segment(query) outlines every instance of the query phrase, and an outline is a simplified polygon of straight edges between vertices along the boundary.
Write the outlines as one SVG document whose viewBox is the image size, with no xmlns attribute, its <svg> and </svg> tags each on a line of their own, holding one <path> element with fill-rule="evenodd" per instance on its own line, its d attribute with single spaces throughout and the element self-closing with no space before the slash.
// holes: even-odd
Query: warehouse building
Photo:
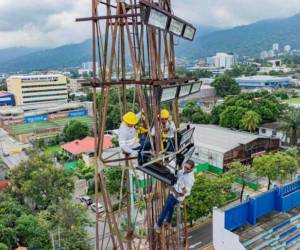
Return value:
<svg viewBox="0 0 300 250">
<path fill-rule="evenodd" d="M 58 74 L 54 75 L 20 75 L 10 76 L 7 80 L 7 85 L 8 91 L 15 95 L 15 99 L 16 105 L 25 105 L 45 103 L 54 102 L 58 102 L 62 103 L 67 102 L 68 98 L 67 87 L 67 78 L 63 75 Z"/>
<path fill-rule="evenodd" d="M 240 77 L 235 79 L 241 88 L 277 88 L 288 87 L 291 81 L 291 78 L 287 77 L 279 77 L 263 75 L 257 75 L 259 76 Z"/>
<path fill-rule="evenodd" d="M 196 125 L 190 125 L 195 127 L 194 137 L 195 149 L 193 159 L 199 164 L 208 163 L 213 166 L 222 169 L 235 160 L 239 160 L 244 163 L 251 163 L 253 158 L 258 155 L 268 152 L 278 150 L 279 146 L 279 139 L 275 138 L 266 137 L 245 132 L 237 131 L 213 125 Z"/>
</svg>

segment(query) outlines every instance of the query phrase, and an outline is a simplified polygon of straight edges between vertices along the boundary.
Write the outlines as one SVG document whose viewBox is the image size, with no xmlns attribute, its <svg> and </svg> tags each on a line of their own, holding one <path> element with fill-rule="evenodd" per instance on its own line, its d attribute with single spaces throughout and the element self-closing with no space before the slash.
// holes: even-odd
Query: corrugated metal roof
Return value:
<svg viewBox="0 0 300 250">
<path fill-rule="evenodd" d="M 245 132 L 231 130 L 231 129 L 224 128 L 214 125 L 203 125 L 193 124 L 190 126 L 195 127 L 194 138 L 194 142 L 196 146 L 204 147 L 218 152 L 224 153 L 229 151 L 237 147 L 242 144 L 246 144 L 255 140 L 263 137 L 261 136 Z"/>
</svg>

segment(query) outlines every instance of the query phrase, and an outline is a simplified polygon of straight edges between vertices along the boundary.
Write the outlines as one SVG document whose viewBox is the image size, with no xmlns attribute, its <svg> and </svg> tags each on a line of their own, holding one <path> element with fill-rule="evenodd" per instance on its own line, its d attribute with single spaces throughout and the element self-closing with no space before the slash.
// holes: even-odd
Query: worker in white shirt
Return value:
<svg viewBox="0 0 300 250">
<path fill-rule="evenodd" d="M 188 160 L 184 165 L 183 169 L 179 171 L 177 177 L 177 181 L 176 183 L 171 189 L 159 218 L 157 224 L 155 225 L 155 229 L 158 234 L 159 232 L 160 234 L 162 225 L 165 219 L 170 226 L 175 207 L 178 203 L 183 202 L 186 197 L 190 194 L 195 181 L 193 170 L 195 164 L 193 160 Z"/>
<path fill-rule="evenodd" d="M 134 157 L 138 155 L 138 152 L 140 148 L 139 140 L 138 137 L 137 132 L 134 126 L 138 123 L 141 114 L 136 114 L 132 112 L 127 112 L 122 118 L 122 122 L 119 129 L 119 145 L 124 153 L 128 154 Z"/>
<path fill-rule="evenodd" d="M 167 150 L 165 151 L 169 151 L 174 152 L 175 150 L 175 142 L 174 137 L 175 139 L 176 128 L 175 124 L 170 118 L 170 114 L 168 110 L 166 109 L 162 109 L 160 113 L 160 119 L 161 123 L 160 125 L 161 129 L 162 141 L 163 148 Z M 151 131 L 151 135 L 153 136 L 155 135 L 155 131 L 154 126 Z"/>
</svg>

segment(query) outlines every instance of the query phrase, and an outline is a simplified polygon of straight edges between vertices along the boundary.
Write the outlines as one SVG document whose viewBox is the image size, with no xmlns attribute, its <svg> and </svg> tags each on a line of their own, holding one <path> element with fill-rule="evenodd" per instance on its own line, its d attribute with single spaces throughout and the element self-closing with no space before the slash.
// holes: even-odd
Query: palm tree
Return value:
<svg viewBox="0 0 300 250">
<path fill-rule="evenodd" d="M 286 124 L 282 127 L 286 132 L 289 136 L 290 140 L 290 145 L 295 146 L 297 146 L 298 137 L 300 129 L 300 109 L 298 108 L 290 108 L 287 114 L 283 116 L 283 119 L 282 119 L 285 123 Z"/>
<path fill-rule="evenodd" d="M 243 128 L 251 132 L 254 132 L 257 128 L 260 122 L 261 122 L 261 118 L 259 114 L 253 111 L 247 111 L 243 117 L 241 121 L 241 124 Z"/>
</svg>

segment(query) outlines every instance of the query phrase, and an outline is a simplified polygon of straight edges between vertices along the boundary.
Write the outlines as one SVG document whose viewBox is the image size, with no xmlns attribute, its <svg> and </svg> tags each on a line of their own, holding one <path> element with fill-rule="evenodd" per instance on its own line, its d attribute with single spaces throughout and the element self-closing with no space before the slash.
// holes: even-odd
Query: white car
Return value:
<svg viewBox="0 0 300 250">
<path fill-rule="evenodd" d="M 105 211 L 104 206 L 102 204 L 98 203 L 98 213 L 104 213 Z M 93 203 L 91 206 L 91 210 L 94 212 L 96 212 L 96 203 Z"/>
</svg>

